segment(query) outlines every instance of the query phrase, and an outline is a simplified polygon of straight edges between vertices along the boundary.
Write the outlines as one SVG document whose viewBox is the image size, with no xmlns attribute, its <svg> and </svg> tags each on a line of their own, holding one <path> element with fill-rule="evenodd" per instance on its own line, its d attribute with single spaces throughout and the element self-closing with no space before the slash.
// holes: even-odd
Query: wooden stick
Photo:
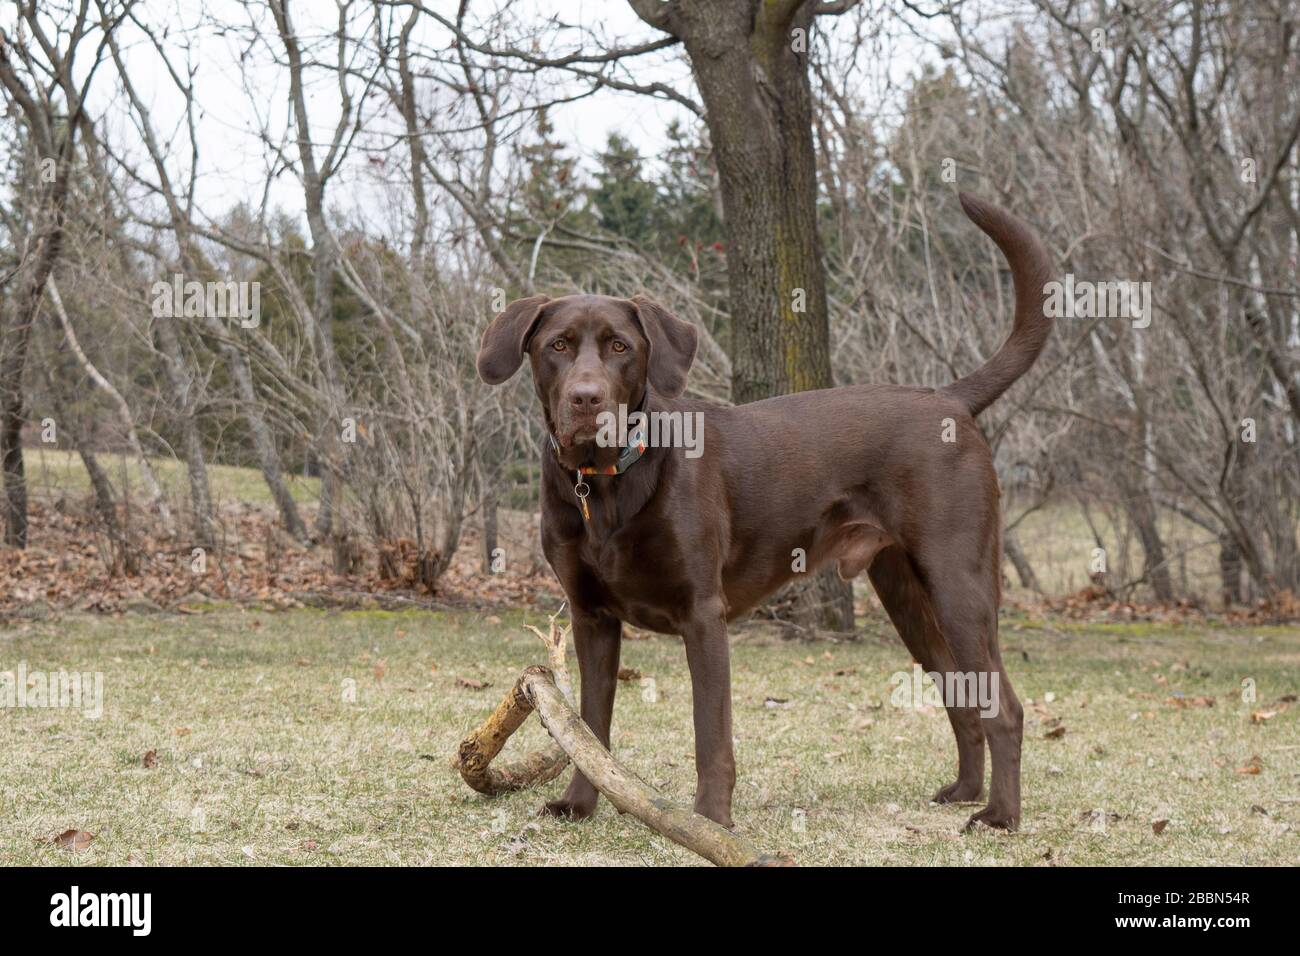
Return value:
<svg viewBox="0 0 1300 956">
<path fill-rule="evenodd" d="M 706 818 L 669 800 L 616 761 L 574 710 L 548 668 L 537 665 L 528 667 L 484 725 L 465 739 L 458 749 L 456 764 L 466 782 L 478 792 L 493 795 L 551 780 L 571 758 L 579 770 L 621 812 L 630 814 L 655 831 L 720 866 L 790 865 L 790 860 L 759 853 L 748 841 Z M 560 760 L 553 760 L 549 751 L 540 752 L 499 769 L 489 766 L 504 744 L 534 709 L 558 747 Z"/>
<path fill-rule="evenodd" d="M 671 801 L 620 764 L 602 744 L 588 726 L 569 706 L 546 667 L 534 666 L 527 668 L 517 684 L 537 710 L 542 723 L 587 779 L 621 812 L 630 814 L 655 831 L 719 866 L 768 866 L 791 865 L 789 860 L 760 853 L 745 839 L 709 819 Z"/>
<path fill-rule="evenodd" d="M 485 723 L 461 742 L 453 764 L 471 788 L 490 797 L 549 782 L 569 764 L 569 758 L 553 739 L 546 748 L 499 767 L 489 766 L 508 740 L 534 709 L 518 681 Z M 547 648 L 549 660 L 564 696 L 571 702 L 572 696 L 565 657 L 568 628 L 559 627 L 558 618 L 565 608 L 561 606 L 549 620 L 548 634 L 531 625 L 525 625 Z"/>
<path fill-rule="evenodd" d="M 520 678 L 484 724 L 464 739 L 459 746 L 454 764 L 467 784 L 475 790 L 490 797 L 545 783 L 557 776 L 569 764 L 569 758 L 562 748 L 552 740 L 549 747 L 499 767 L 489 766 L 508 739 L 534 710 Z"/>
</svg>

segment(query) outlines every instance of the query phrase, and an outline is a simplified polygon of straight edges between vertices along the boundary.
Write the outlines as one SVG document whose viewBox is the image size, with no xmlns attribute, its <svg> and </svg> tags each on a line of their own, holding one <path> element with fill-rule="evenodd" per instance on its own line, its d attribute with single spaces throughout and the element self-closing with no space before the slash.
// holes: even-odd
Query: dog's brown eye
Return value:
<svg viewBox="0 0 1300 956">
<path fill-rule="evenodd" d="M 617 353 L 624 353 L 627 349 L 626 344 L 618 340 L 614 340 L 611 346 L 613 351 Z"/>
<path fill-rule="evenodd" d="M 562 352 L 566 350 L 567 344 L 564 339 L 559 339 L 552 343 L 552 347 L 555 351 Z"/>
</svg>

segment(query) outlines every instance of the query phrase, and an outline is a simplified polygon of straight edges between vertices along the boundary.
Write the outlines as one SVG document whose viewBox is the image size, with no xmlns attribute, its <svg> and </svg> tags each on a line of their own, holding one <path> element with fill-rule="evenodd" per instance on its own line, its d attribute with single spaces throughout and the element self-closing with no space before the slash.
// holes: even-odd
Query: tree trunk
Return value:
<svg viewBox="0 0 1300 956">
<path fill-rule="evenodd" d="M 755 16 L 749 2 L 678 1 L 680 35 L 686 47 L 707 112 L 707 122 L 718 167 L 727 243 L 726 252 L 732 332 L 732 400 L 738 404 L 832 384 L 823 252 L 817 226 L 816 164 L 812 128 L 813 111 L 806 52 L 812 20 L 812 4 L 793 0 L 761 3 Z M 802 30 L 802 44 L 795 43 L 795 30 Z"/>
<path fill-rule="evenodd" d="M 6 387 L 0 414 L 0 459 L 3 463 L 5 504 L 5 544 L 10 547 L 26 548 L 28 537 L 27 492 L 21 435 L 24 411 L 21 393 L 15 395 Z M 0 377 L 6 384 L 12 380 L 21 381 L 22 363 L 18 363 L 16 375 L 7 363 Z"/>
<path fill-rule="evenodd" d="M 294 500 L 284 479 L 279 453 L 272 433 L 260 408 L 247 358 L 235 346 L 227 344 L 222 346 L 222 352 L 241 400 L 261 472 L 279 511 L 286 532 L 300 543 L 306 542 L 309 536 Z"/>
<path fill-rule="evenodd" d="M 1222 600 L 1225 608 L 1242 603 L 1241 575 L 1242 569 L 1242 555 L 1235 536 L 1226 530 L 1219 535 L 1219 564 Z"/>
<path fill-rule="evenodd" d="M 3 468 L 5 526 L 4 543 L 10 547 L 25 548 L 28 541 L 28 501 L 22 443 L 22 432 L 25 416 L 24 376 L 32 329 L 47 279 L 59 254 L 62 240 L 62 198 L 58 198 L 59 206 L 54 215 L 55 223 L 41 247 L 42 254 L 7 317 L 0 342 L 0 464 Z"/>
<path fill-rule="evenodd" d="M 493 572 L 494 553 L 498 546 L 498 503 L 495 491 L 489 489 L 485 494 L 482 502 L 483 514 L 483 573 L 488 574 Z"/>
<path fill-rule="evenodd" d="M 1144 555 L 1144 573 L 1152 588 L 1156 601 L 1169 602 L 1173 600 L 1173 591 L 1170 573 L 1161 536 L 1157 524 L 1157 511 L 1145 486 L 1134 486 L 1127 489 L 1124 504 L 1137 532 Z"/>
<path fill-rule="evenodd" d="M 326 541 L 335 530 L 335 516 L 342 490 L 340 476 L 343 465 L 339 437 L 343 412 L 344 394 L 332 333 L 334 272 L 337 252 L 325 213 L 325 193 L 328 180 L 337 169 L 343 154 L 343 136 L 347 124 L 342 122 L 336 127 L 333 140 L 318 162 L 317 149 L 312 140 L 304 81 L 304 61 L 286 0 L 273 1 L 270 5 L 285 52 L 289 74 L 289 89 L 309 232 L 312 240 L 313 295 L 307 320 L 325 388 L 327 403 L 319 435 L 322 472 L 320 504 L 315 524 L 316 538 Z M 343 105 L 346 113 L 350 113 L 352 103 L 348 99 Z"/>
<path fill-rule="evenodd" d="M 46 283 L 61 252 L 63 238 L 64 212 L 68 189 L 67 161 L 61 163 L 51 199 L 50 226 L 34 244 L 39 251 L 27 279 L 11 307 L 0 314 L 5 320 L 0 336 L 0 465 L 3 469 L 5 526 L 4 541 L 7 546 L 25 549 L 28 539 L 28 501 L 22 443 L 22 430 L 25 418 L 24 376 L 31 335 Z"/>
<path fill-rule="evenodd" d="M 1027 589 L 1037 592 L 1042 591 L 1033 568 L 1023 550 L 1017 536 L 1013 533 L 1006 533 L 1003 540 L 1003 549 L 1006 556 L 1014 568 L 1022 586 Z"/>
<path fill-rule="evenodd" d="M 186 466 L 190 490 L 193 530 L 197 544 L 210 548 L 215 541 L 213 513 L 210 486 L 202 443 L 197 424 L 192 393 L 192 381 L 186 370 L 185 358 L 175 324 L 179 319 L 174 317 L 160 317 L 154 323 L 165 379 L 170 387 L 181 433 L 181 450 Z"/>
<path fill-rule="evenodd" d="M 672 17 L 661 26 L 683 39 L 702 99 L 718 168 L 724 220 L 731 324 L 732 400 L 737 404 L 833 385 L 823 250 L 817 226 L 817 182 L 808 58 L 814 4 L 803 0 L 779 0 L 755 4 L 742 0 L 674 0 Z M 798 587 L 801 603 L 810 602 L 820 626 L 842 631 L 853 629 L 852 588 L 830 569 Z"/>
</svg>

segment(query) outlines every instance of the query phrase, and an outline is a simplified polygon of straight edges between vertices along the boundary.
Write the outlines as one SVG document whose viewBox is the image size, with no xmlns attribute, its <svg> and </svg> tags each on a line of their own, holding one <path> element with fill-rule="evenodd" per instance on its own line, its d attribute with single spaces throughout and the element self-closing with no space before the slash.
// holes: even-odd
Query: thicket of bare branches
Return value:
<svg viewBox="0 0 1300 956">
<path fill-rule="evenodd" d="M 340 573 L 377 560 L 381 575 L 432 591 L 471 524 L 491 561 L 499 507 L 532 511 L 538 434 L 528 381 L 491 391 L 475 379 L 473 356 L 482 327 L 507 299 L 542 291 L 648 292 L 703 331 L 692 392 L 726 402 L 735 376 L 735 292 L 728 296 L 717 161 L 669 4 L 633 2 L 645 31 L 618 38 L 529 16 L 520 6 L 461 3 L 454 15 L 417 2 L 341 0 L 326 15 L 288 0 L 214 5 L 185 15 L 129 0 L 16 2 L 0 20 L 1 145 L 7 187 L 0 199 L 0 429 L 6 545 L 22 548 L 29 539 L 23 447 L 40 444 L 46 419 L 86 469 L 113 574 L 136 573 L 127 487 L 99 458 L 124 451 L 139 461 L 149 518 L 184 547 L 222 548 L 226 533 L 209 472 L 218 463 L 258 468 L 287 542 L 328 547 Z M 984 420 L 1006 491 L 1008 573 L 1035 590 L 1039 576 L 1018 535 L 1027 518 L 1066 502 L 1085 517 L 1080 566 L 1095 545 L 1111 556 L 1105 587 L 1162 600 L 1212 596 L 1230 604 L 1300 591 L 1300 307 L 1296 265 L 1300 246 L 1300 6 L 1288 0 L 1192 0 L 1134 4 L 1048 0 L 917 4 L 875 0 L 811 7 L 794 18 L 806 32 L 834 380 L 942 384 L 974 368 L 1006 334 L 1011 300 L 998 255 L 959 214 L 954 189 L 969 189 L 1016 209 L 1050 241 L 1061 271 L 1082 280 L 1150 282 L 1153 315 L 1144 329 L 1118 318 L 1063 319 L 1044 359 Z M 682 110 L 669 153 L 646 156 L 624 142 L 595 157 L 554 134 L 547 110 L 600 92 L 655 97 Z M 260 188 L 214 202 L 203 178 L 222 166 L 204 99 L 238 99 L 249 126 L 233 141 Z M 159 314 L 156 283 L 259 284 L 260 314 Z M 290 490 L 296 474 L 319 476 L 320 497 L 304 514 Z M 1212 551 L 1218 581 L 1186 580 L 1185 556 Z M 166 493 L 153 474 L 158 458 L 181 464 L 184 493 Z M 901 79 L 886 67 L 902 55 L 930 64 Z M 214 47 L 232 55 L 220 75 L 205 64 Z"/>
</svg>

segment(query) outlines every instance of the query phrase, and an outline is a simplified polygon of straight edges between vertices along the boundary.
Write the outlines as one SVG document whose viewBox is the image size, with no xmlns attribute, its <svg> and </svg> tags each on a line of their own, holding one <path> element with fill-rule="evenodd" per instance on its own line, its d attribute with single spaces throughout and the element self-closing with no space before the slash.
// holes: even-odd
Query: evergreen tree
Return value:
<svg viewBox="0 0 1300 956">
<path fill-rule="evenodd" d="M 599 168 L 596 174 L 596 184 L 591 193 L 592 203 L 600 225 L 604 230 L 626 238 L 643 247 L 651 245 L 657 238 L 655 223 L 657 209 L 661 205 L 660 196 L 655 184 L 644 177 L 642 157 L 631 142 L 618 133 L 610 133 L 605 150 L 598 155 Z"/>
</svg>

